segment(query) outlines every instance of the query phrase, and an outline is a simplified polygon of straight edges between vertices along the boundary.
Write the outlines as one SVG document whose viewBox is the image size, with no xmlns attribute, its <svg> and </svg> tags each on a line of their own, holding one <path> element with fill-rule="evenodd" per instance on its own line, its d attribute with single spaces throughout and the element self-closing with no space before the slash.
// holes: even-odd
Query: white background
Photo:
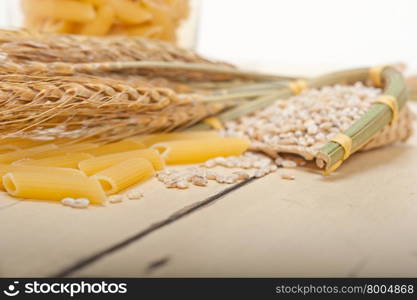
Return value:
<svg viewBox="0 0 417 300">
<path fill-rule="evenodd" d="M 204 55 L 245 65 L 289 73 L 314 73 L 357 66 L 379 64 L 402 61 L 408 64 L 410 72 L 417 72 L 417 0 L 411 0 L 209 0 L 201 0 L 197 50 Z M 5 6 L 7 2 L 17 3 L 18 0 L 0 0 L 0 27 L 10 24 L 9 12 Z"/>
<path fill-rule="evenodd" d="M 207 55 L 235 62 L 244 62 L 276 69 L 280 67 L 285 70 L 296 72 L 306 70 L 326 71 L 330 69 L 402 61 L 408 63 L 410 71 L 417 72 L 417 0 L 254 0 L 203 0 L 198 50 Z"/>
</svg>

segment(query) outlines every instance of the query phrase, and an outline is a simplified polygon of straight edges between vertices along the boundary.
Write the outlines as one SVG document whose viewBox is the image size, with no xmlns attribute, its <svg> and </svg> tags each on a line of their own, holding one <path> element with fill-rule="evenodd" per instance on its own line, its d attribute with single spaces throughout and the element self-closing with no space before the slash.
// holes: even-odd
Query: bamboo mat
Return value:
<svg viewBox="0 0 417 300">
<path fill-rule="evenodd" d="M 187 191 L 168 190 L 155 180 L 145 183 L 142 188 L 146 195 L 143 199 L 84 210 L 71 209 L 52 202 L 17 201 L 4 194 L 0 194 L 0 277 L 13 276 L 202 276 L 417 276 L 417 138 L 416 133 L 410 142 L 355 155 L 335 174 L 325 178 L 310 169 L 281 169 L 276 173 L 253 181 L 221 194 L 228 186 L 213 184 L 206 188 L 194 187 Z M 294 181 L 283 180 L 280 176 L 285 173 L 297 176 Z"/>
</svg>

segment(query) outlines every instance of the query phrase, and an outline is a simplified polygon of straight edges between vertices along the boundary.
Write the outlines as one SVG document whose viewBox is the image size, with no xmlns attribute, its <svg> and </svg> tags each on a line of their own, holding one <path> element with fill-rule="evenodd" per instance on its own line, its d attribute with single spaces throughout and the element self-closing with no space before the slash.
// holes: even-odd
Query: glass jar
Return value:
<svg viewBox="0 0 417 300">
<path fill-rule="evenodd" d="M 44 32 L 65 33 L 95 36 L 117 35 L 138 36 L 171 42 L 186 48 L 194 48 L 196 39 L 197 16 L 200 0 L 5 0 L 1 5 L 8 5 L 3 11 L 7 12 L 6 23 L 1 27 L 21 27 Z"/>
</svg>

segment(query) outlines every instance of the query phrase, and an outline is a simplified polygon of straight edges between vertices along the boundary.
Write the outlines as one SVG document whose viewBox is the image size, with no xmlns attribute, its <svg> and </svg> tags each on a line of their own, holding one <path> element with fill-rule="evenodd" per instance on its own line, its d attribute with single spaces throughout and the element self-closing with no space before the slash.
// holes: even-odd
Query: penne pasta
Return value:
<svg viewBox="0 0 417 300">
<path fill-rule="evenodd" d="M 187 0 L 167 0 L 167 1 L 170 5 L 172 9 L 172 12 L 174 17 L 177 21 L 181 19 L 186 19 L 189 15 L 189 5 Z"/>
<path fill-rule="evenodd" d="M 157 3 L 156 1 L 148 0 L 142 0 L 143 5 L 146 9 L 146 10 L 150 12 L 152 16 L 152 23 L 159 25 L 163 29 L 161 35 L 160 33 L 160 38 L 167 41 L 175 41 L 176 37 L 175 33 L 176 31 L 175 21 L 172 15 L 172 12 L 169 7 L 162 3 Z"/>
<path fill-rule="evenodd" d="M 161 152 L 162 157 L 165 158 L 166 164 L 180 164 L 199 163 L 204 162 L 212 158 L 223 156 L 224 157 L 237 155 L 240 155 L 248 149 L 250 144 L 249 139 L 238 137 L 231 138 L 211 138 L 165 142 L 156 144 L 151 147 L 154 148 Z"/>
<path fill-rule="evenodd" d="M 5 164 L 25 158 L 31 158 L 35 156 L 58 148 L 56 145 L 52 144 L 45 144 L 47 145 L 43 145 L 30 148 L 23 150 L 19 150 L 2 154 L 0 156 L 0 164 Z"/>
<path fill-rule="evenodd" d="M 78 144 L 73 144 L 60 146 L 56 146 L 56 148 L 48 151 L 41 152 L 34 154 L 27 158 L 37 159 L 41 159 L 46 158 L 53 156 L 63 155 L 69 153 L 75 153 L 80 152 L 87 153 L 88 151 L 98 147 L 98 145 L 97 144 L 89 143 L 82 143 Z"/>
<path fill-rule="evenodd" d="M 22 6 L 25 12 L 33 16 L 40 18 L 50 18 L 60 20 L 64 20 L 84 23 L 89 22 L 94 20 L 96 14 L 93 5 L 88 3 L 85 3 L 73 0 L 61 0 L 57 1 L 53 0 L 23 0 L 23 4 Z"/>
<path fill-rule="evenodd" d="M 88 178 L 80 174 L 65 174 L 60 171 L 49 171 L 45 173 L 41 173 L 36 171 L 14 171 L 5 174 L 2 179 L 4 187 L 9 194 L 13 196 L 22 198 L 59 201 L 66 197 L 79 198 L 87 198 L 92 204 L 102 204 L 106 198 L 105 194 L 101 186 L 97 180 L 93 178 Z"/>
<path fill-rule="evenodd" d="M 188 0 L 22 0 L 24 16 L 24 23 L 27 28 L 45 32 L 81 34 L 92 36 L 115 35 L 124 35 L 139 36 L 156 39 L 160 39 L 172 42 L 176 41 L 177 31 L 183 20 L 189 17 L 189 5 Z"/>
<path fill-rule="evenodd" d="M 114 12 L 113 8 L 109 5 L 104 5 L 100 7 L 99 7 L 97 11 L 96 19 L 95 20 L 84 25 L 80 33 L 86 35 L 92 35 L 101 36 L 106 35 L 109 31 L 112 25 L 114 16 Z"/>
<path fill-rule="evenodd" d="M 107 169 L 105 169 L 95 174 L 92 178 L 96 178 L 101 185 L 104 191 L 108 194 L 114 194 L 131 186 L 147 179 L 153 176 L 155 172 L 153 167 L 151 163 L 147 160 L 143 158 L 132 158 L 127 160 L 113 166 Z"/>
<path fill-rule="evenodd" d="M 65 175 L 67 174 L 71 174 L 80 175 L 86 177 L 84 173 L 78 170 L 67 168 L 60 168 L 52 167 L 40 166 L 18 165 L 4 165 L 0 164 L 0 189 L 5 189 L 3 188 L 1 177 L 7 173 L 12 172 L 18 171 L 35 172 L 40 174 L 52 172 L 56 174 L 61 173 Z"/>
<path fill-rule="evenodd" d="M 152 19 L 152 14 L 147 11 L 142 7 L 136 3 L 126 0 L 111 0 L 109 1 L 113 8 L 115 12 L 116 17 L 121 21 L 128 24 L 140 24 L 148 21 Z"/>
<path fill-rule="evenodd" d="M 145 24 L 147 25 L 131 26 L 127 27 L 126 30 L 127 34 L 133 36 L 141 36 L 147 38 L 158 38 L 163 31 L 163 27 L 161 26 L 150 24 Z"/>
<path fill-rule="evenodd" d="M 109 4 L 110 3 L 108 2 L 112 0 L 82 0 L 84 2 L 90 3 L 97 7 L 101 7 L 101 6 Z"/>
<path fill-rule="evenodd" d="M 17 149 L 3 148 L 0 147 L 0 154 L 2 154 L 10 152 L 15 150 Z"/>
<path fill-rule="evenodd" d="M 45 19 L 40 25 L 38 25 L 41 31 L 44 32 L 48 32 L 65 33 L 73 31 L 73 29 L 77 26 L 72 22 L 64 20 L 49 19 Z"/>
<path fill-rule="evenodd" d="M 9 144 L 5 144 L 7 145 L 0 145 L 0 153 L 4 153 L 12 151 L 21 150 L 21 149 L 16 146 Z"/>
<path fill-rule="evenodd" d="M 4 139 L 0 139 L 0 147 L 3 146 L 11 146 L 16 148 L 14 149 L 23 149 L 36 146 L 42 145 L 48 143 L 48 141 L 41 140 L 37 140 L 18 138 L 6 138 Z"/>
<path fill-rule="evenodd" d="M 65 168 L 69 168 L 78 169 L 78 165 L 81 161 L 93 158 L 93 155 L 86 153 L 67 153 L 67 154 L 49 157 L 41 159 L 26 159 L 14 162 L 13 165 L 20 166 L 39 166 L 50 167 Z"/>
<path fill-rule="evenodd" d="M 24 26 L 27 28 L 42 28 L 43 24 L 43 18 L 38 17 L 33 15 L 26 15 L 24 21 Z M 21 2 L 24 3 L 23 1 L 27 1 L 28 0 L 24 0 Z"/>
<path fill-rule="evenodd" d="M 58 145 L 63 145 L 70 144 L 72 144 L 70 143 L 75 144 L 76 140 L 68 138 L 56 138 L 51 140 L 48 142 Z M 85 141 L 81 142 L 84 143 L 85 143 Z"/>
<path fill-rule="evenodd" d="M 133 141 L 126 140 L 118 142 L 112 143 L 94 148 L 90 150 L 85 151 L 85 153 L 89 153 L 95 156 L 99 156 L 104 155 L 116 153 L 143 149 L 145 148 L 145 145 L 142 143 L 134 141 Z"/>
<path fill-rule="evenodd" d="M 164 133 L 144 135 L 134 137 L 127 139 L 130 140 L 140 142 L 149 147 L 154 144 L 162 142 L 180 140 L 184 140 L 208 138 L 212 138 L 221 137 L 217 131 L 190 131 L 188 132 L 184 132 Z"/>
<path fill-rule="evenodd" d="M 148 160 L 153 166 L 154 170 L 159 170 L 163 169 L 165 165 L 164 161 L 158 151 L 154 149 L 144 149 L 142 150 L 138 150 L 125 152 L 106 155 L 101 156 L 82 161 L 79 164 L 79 169 L 89 176 L 127 160 L 133 158 L 143 158 Z"/>
</svg>

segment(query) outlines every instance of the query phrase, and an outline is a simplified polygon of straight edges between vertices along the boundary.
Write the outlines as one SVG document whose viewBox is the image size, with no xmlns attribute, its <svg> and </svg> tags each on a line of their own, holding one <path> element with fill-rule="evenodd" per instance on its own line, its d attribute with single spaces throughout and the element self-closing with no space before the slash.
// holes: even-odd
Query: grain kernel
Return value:
<svg viewBox="0 0 417 300">
<path fill-rule="evenodd" d="M 287 180 L 295 180 L 295 176 L 294 175 L 284 174 L 280 176 L 282 177 L 280 178 Z"/>
<path fill-rule="evenodd" d="M 189 188 L 189 185 L 187 181 L 183 180 L 180 181 L 179 180 L 176 184 L 176 187 L 180 189 L 185 189 Z"/>
<path fill-rule="evenodd" d="M 109 202 L 114 204 L 115 203 L 121 203 L 123 200 L 123 196 L 121 195 L 113 195 L 109 197 L 108 196 L 108 200 Z"/>
<path fill-rule="evenodd" d="M 243 171 L 237 171 L 232 173 L 235 175 L 237 175 L 237 179 L 240 180 L 245 180 L 250 178 L 249 174 Z"/>
<path fill-rule="evenodd" d="M 191 177 L 191 183 L 197 186 L 207 186 L 208 182 L 207 178 L 203 176 L 195 175 Z"/>
<path fill-rule="evenodd" d="M 127 193 L 127 198 L 131 200 L 135 200 L 139 199 L 143 197 L 143 192 L 141 190 L 137 189 L 133 190 L 132 190 Z"/>
</svg>

